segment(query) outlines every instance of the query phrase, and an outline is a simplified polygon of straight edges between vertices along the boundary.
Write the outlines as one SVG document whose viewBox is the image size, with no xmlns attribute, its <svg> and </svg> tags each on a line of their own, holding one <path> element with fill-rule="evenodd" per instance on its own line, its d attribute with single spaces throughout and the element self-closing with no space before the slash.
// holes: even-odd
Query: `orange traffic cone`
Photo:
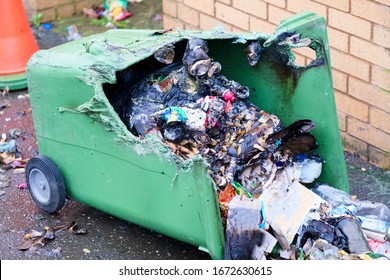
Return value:
<svg viewBox="0 0 390 280">
<path fill-rule="evenodd" d="M 21 0 L 1 0 L 0 3 L 0 89 L 6 88 L 7 86 L 12 90 L 22 89 L 27 87 L 26 72 L 26 65 L 32 54 L 36 52 L 39 48 L 31 31 L 27 17 Z"/>
</svg>

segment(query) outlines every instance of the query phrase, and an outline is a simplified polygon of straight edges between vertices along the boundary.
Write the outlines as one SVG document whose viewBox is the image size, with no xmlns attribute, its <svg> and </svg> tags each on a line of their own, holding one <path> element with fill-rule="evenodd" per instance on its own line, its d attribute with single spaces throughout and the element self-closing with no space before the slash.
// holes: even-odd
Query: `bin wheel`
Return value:
<svg viewBox="0 0 390 280">
<path fill-rule="evenodd" d="M 54 162 L 49 158 L 43 155 L 39 155 L 31 158 L 26 165 L 26 180 L 29 191 L 35 203 L 39 208 L 48 213 L 53 213 L 59 210 L 64 206 L 66 198 L 65 184 L 61 174 Z"/>
</svg>

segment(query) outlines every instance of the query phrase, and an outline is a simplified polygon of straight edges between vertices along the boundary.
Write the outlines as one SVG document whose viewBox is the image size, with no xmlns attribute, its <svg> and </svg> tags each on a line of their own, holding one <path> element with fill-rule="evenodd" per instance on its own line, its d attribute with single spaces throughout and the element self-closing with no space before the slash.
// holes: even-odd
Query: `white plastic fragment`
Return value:
<svg viewBox="0 0 390 280">
<path fill-rule="evenodd" d="M 290 250 L 280 250 L 279 253 L 280 257 L 284 259 L 290 259 L 292 254 L 292 251 Z"/>
<path fill-rule="evenodd" d="M 186 121 L 186 125 L 192 130 L 201 131 L 205 131 L 205 128 L 206 114 L 203 110 L 199 109 L 193 109 L 185 107 L 182 107 L 186 114 L 187 119 Z"/>
<path fill-rule="evenodd" d="M 264 233 L 262 241 L 261 246 L 254 246 L 251 256 L 253 260 L 266 260 L 266 253 L 271 253 L 277 242 L 277 239 L 268 232 L 264 230 L 261 231 Z"/>
<path fill-rule="evenodd" d="M 302 163 L 298 164 L 301 166 L 301 174 L 299 180 L 302 183 L 311 183 L 315 181 L 320 175 L 322 170 L 322 162 L 321 162 L 314 160 L 309 159 L 305 159 Z"/>
</svg>

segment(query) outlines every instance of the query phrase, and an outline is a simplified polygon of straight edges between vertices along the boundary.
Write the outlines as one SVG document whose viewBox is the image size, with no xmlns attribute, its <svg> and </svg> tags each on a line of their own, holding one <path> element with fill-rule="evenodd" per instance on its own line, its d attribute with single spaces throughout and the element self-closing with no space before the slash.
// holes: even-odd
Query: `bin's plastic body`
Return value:
<svg viewBox="0 0 390 280">
<path fill-rule="evenodd" d="M 164 33 L 154 33 L 149 30 L 114 30 L 75 41 L 47 50 L 37 52 L 28 62 L 27 75 L 33 116 L 40 153 L 49 157 L 56 163 L 65 180 L 67 196 L 71 198 L 118 217 L 194 245 L 208 252 L 215 259 L 223 259 L 224 237 L 215 185 L 208 175 L 206 165 L 200 157 L 181 164 L 175 162 L 171 151 L 153 137 L 140 140 L 129 132 L 106 97 L 105 92 L 109 84 L 116 84 L 118 72 L 151 57 L 156 50 L 168 43 L 176 44 L 197 36 L 207 40 L 212 58 L 222 64 L 222 74 L 249 87 L 251 91 L 250 99 L 259 107 L 280 117 L 286 125 L 298 119 L 311 119 L 318 125 L 312 132 L 321 147 L 317 151 L 324 159 L 322 176 L 316 181 L 324 182 L 348 192 L 349 187 L 336 114 L 330 67 L 328 43 L 324 19 L 312 13 L 303 13 L 290 18 L 281 24 L 272 35 L 261 33 L 228 33 L 220 30 L 206 31 L 172 31 Z M 309 38 L 316 43 L 317 59 L 312 66 L 304 68 L 291 65 L 291 58 L 286 51 L 286 47 L 277 44 L 283 32 L 293 32 Z M 243 49 L 254 39 L 266 44 L 257 67 L 249 67 Z M 274 61 L 280 55 L 280 61 Z"/>
</svg>

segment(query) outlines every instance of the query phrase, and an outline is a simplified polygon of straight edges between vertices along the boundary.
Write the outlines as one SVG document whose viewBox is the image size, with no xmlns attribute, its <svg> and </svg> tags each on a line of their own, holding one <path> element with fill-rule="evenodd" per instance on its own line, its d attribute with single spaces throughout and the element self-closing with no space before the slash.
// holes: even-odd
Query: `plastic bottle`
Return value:
<svg viewBox="0 0 390 280">
<path fill-rule="evenodd" d="M 363 216 L 358 216 L 361 222 L 361 226 L 363 230 L 370 231 L 382 234 L 384 235 L 386 240 L 390 240 L 390 222 L 388 222 Z"/>
</svg>

